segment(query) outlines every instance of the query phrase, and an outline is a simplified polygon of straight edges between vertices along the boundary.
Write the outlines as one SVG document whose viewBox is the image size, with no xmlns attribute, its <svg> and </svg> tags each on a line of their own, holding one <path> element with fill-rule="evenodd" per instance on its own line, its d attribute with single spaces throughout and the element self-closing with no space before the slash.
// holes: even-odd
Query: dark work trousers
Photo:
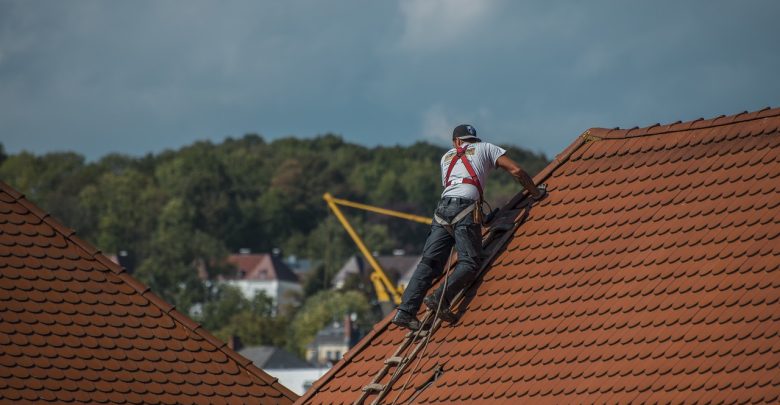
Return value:
<svg viewBox="0 0 780 405">
<path fill-rule="evenodd" d="M 398 308 L 412 315 L 416 314 L 422 303 L 426 292 L 430 287 L 435 279 L 441 275 L 451 249 L 454 243 L 458 256 L 457 265 L 448 278 L 443 305 L 449 305 L 457 293 L 473 281 L 477 273 L 481 250 L 481 229 L 479 224 L 474 223 L 472 213 L 453 226 L 454 237 L 441 225 L 434 220 L 423 250 L 422 257 L 404 292 L 402 302 Z M 436 208 L 436 215 L 449 222 L 459 213 L 470 205 L 475 204 L 473 200 L 454 197 L 443 197 Z M 438 298 L 442 296 L 442 284 L 435 293 Z"/>
</svg>

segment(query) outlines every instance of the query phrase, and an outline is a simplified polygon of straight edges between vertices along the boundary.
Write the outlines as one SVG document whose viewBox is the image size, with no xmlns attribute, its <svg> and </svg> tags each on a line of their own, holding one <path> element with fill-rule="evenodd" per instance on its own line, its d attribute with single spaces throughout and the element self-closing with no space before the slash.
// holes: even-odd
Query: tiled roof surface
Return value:
<svg viewBox="0 0 780 405">
<path fill-rule="evenodd" d="M 416 373 L 397 403 L 414 396 L 414 403 L 515 403 L 671 402 L 756 403 L 780 401 L 780 146 L 780 108 L 758 112 L 630 130 L 591 129 L 581 136 L 535 179 L 549 184 L 550 195 L 530 210 L 529 215 L 478 283 L 469 290 L 464 313 L 457 324 L 444 326 L 433 334 Z M 406 335 L 389 322 L 389 316 L 297 402 L 331 404 L 353 402 Z M 413 368 L 408 367 L 384 402 L 394 401 Z M 426 388 L 416 390 L 433 377 L 436 366 L 443 366 L 443 373 Z"/>
<path fill-rule="evenodd" d="M 93 247 L 76 236 L 5 183 L 0 182 L 0 402 L 27 403 L 57 402 L 84 403 L 183 404 L 247 403 L 284 404 L 293 402 L 297 396 L 261 370 L 155 295 Z"/>
<path fill-rule="evenodd" d="M 261 254 L 233 254 L 228 257 L 228 262 L 244 272 L 243 276 L 239 275 L 224 277 L 225 279 L 240 280 L 269 281 L 276 280 L 280 281 L 299 282 L 297 275 L 277 256 L 266 253 Z"/>
</svg>

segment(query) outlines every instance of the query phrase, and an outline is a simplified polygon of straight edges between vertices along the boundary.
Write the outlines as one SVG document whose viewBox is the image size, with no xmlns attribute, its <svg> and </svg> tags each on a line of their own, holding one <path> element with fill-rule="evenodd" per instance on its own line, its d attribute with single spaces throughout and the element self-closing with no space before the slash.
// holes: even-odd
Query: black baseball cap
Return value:
<svg viewBox="0 0 780 405">
<path fill-rule="evenodd" d="M 470 140 L 481 141 L 477 136 L 477 132 L 475 128 L 468 124 L 461 124 L 456 127 L 453 131 L 452 140 L 459 139 L 465 141 L 472 141 Z"/>
</svg>

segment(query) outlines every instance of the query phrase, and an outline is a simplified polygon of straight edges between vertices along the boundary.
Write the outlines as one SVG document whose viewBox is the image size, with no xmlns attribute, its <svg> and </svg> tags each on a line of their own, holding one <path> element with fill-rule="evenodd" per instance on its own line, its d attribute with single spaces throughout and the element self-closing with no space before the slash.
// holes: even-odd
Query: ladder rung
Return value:
<svg viewBox="0 0 780 405">
<path fill-rule="evenodd" d="M 429 331 L 427 330 L 423 330 L 421 331 L 411 331 L 406 334 L 406 338 L 413 338 L 417 336 L 420 337 L 425 337 L 427 336 Z"/>
<path fill-rule="evenodd" d="M 362 388 L 363 394 L 355 401 L 354 405 L 362 405 L 371 392 L 376 392 L 377 396 L 371 405 L 380 403 L 389 392 L 385 390 L 392 389 L 393 385 L 403 373 L 406 367 L 412 363 L 420 350 L 426 348 L 428 336 L 441 325 L 441 319 L 433 319 L 428 329 L 424 330 L 407 332 L 404 340 L 392 355 L 384 361 L 385 365 L 372 381 L 379 381 L 386 376 L 393 364 L 398 367 L 386 384 L 370 383 Z M 495 232 L 491 231 L 487 236 L 487 240 L 482 243 L 488 245 L 498 240 L 497 246 L 490 250 L 478 272 L 481 275 L 492 260 L 500 248 L 505 245 L 514 232 L 524 220 L 525 216 L 517 222 L 513 222 L 511 227 L 499 237 L 495 237 Z M 414 349 L 404 357 L 398 356 L 406 350 L 412 343 L 416 343 Z M 432 311 L 428 310 L 423 320 L 427 324 L 434 315 Z M 463 295 L 463 290 L 456 295 L 454 302 L 458 302 Z M 416 341 L 416 337 L 424 338 Z"/>
<path fill-rule="evenodd" d="M 370 391 L 380 392 L 384 389 L 385 385 L 377 383 L 370 383 L 365 386 L 364 386 L 362 390 L 366 392 L 372 392 Z"/>
<path fill-rule="evenodd" d="M 388 358 L 385 360 L 385 364 L 390 365 L 396 365 L 400 364 L 405 361 L 405 358 L 398 356 L 395 356 Z"/>
</svg>

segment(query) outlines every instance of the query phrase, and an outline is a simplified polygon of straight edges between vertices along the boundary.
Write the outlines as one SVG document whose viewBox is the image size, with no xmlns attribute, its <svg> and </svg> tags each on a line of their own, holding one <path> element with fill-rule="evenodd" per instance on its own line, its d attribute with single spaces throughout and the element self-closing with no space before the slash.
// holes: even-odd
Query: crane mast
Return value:
<svg viewBox="0 0 780 405">
<path fill-rule="evenodd" d="M 323 198 L 354 242 L 373 270 L 370 277 L 376 293 L 378 301 L 383 302 L 391 302 L 396 305 L 401 304 L 402 289 L 395 285 L 390 279 L 349 222 L 344 215 L 338 205 L 361 209 L 367 211 L 399 218 L 424 224 L 430 224 L 432 219 L 420 216 L 369 205 L 336 198 L 329 193 L 324 193 Z"/>
</svg>

